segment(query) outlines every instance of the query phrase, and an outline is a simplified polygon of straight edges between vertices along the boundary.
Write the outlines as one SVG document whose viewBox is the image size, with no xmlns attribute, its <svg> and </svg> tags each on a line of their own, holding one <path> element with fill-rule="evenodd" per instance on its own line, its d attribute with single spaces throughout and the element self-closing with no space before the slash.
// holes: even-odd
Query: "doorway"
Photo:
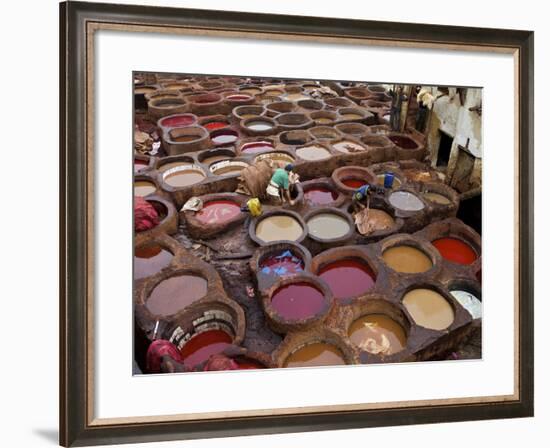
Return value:
<svg viewBox="0 0 550 448">
<path fill-rule="evenodd" d="M 454 138 L 445 133 L 439 130 L 440 136 L 440 141 L 438 151 L 436 167 L 440 168 L 445 168 L 446 170 L 449 161 L 452 145 Z"/>
</svg>

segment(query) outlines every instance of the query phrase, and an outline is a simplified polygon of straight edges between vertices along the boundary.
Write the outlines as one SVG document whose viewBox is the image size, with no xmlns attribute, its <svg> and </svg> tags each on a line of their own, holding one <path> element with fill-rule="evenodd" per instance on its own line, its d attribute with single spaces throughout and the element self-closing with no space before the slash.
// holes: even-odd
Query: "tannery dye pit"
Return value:
<svg viewBox="0 0 550 448">
<path fill-rule="evenodd" d="M 227 370 L 255 370 L 259 376 L 265 368 L 296 368 L 456 359 L 481 359 L 482 299 L 481 295 L 482 245 L 477 229 L 481 229 L 481 112 L 481 89 L 343 81 L 294 80 L 135 72 L 133 180 L 135 232 L 133 266 L 134 292 L 134 374 Z M 476 209 L 461 210 L 476 197 Z"/>
</svg>

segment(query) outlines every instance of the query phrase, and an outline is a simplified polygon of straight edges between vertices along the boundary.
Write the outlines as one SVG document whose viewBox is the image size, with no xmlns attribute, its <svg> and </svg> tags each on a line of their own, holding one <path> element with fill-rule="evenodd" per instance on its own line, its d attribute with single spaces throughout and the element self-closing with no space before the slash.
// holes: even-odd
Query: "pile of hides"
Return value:
<svg viewBox="0 0 550 448">
<path fill-rule="evenodd" d="M 273 173 L 273 168 L 271 162 L 267 160 L 262 160 L 241 170 L 237 192 L 261 199 L 266 199 L 266 190 Z"/>
<path fill-rule="evenodd" d="M 146 200 L 141 197 L 135 197 L 134 204 L 134 227 L 136 232 L 141 232 L 146 230 L 150 230 L 158 225 L 160 221 L 158 213 L 151 203 L 147 202 Z"/>
</svg>

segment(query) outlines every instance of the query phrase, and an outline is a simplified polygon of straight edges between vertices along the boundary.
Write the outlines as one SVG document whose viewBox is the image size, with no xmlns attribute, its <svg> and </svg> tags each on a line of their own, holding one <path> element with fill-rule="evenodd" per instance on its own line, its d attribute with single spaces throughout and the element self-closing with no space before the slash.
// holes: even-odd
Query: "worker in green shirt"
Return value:
<svg viewBox="0 0 550 448">
<path fill-rule="evenodd" d="M 284 169 L 278 167 L 274 172 L 268 185 L 266 190 L 268 197 L 275 199 L 279 203 L 287 201 L 293 206 L 295 202 L 291 199 L 289 187 L 290 187 L 289 174 L 292 172 L 293 166 L 292 164 L 287 164 Z"/>
</svg>

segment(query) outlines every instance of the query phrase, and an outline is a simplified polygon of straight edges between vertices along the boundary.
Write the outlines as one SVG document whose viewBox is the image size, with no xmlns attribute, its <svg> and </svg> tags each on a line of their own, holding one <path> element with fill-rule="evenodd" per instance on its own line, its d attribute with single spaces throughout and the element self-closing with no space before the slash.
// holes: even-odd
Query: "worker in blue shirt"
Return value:
<svg viewBox="0 0 550 448">
<path fill-rule="evenodd" d="M 369 207 L 370 203 L 370 199 L 373 195 L 378 194 L 382 195 L 385 193 L 385 189 L 386 188 L 366 183 L 353 192 L 352 201 L 352 205 L 354 212 L 358 213 L 364 209 Z"/>
</svg>

